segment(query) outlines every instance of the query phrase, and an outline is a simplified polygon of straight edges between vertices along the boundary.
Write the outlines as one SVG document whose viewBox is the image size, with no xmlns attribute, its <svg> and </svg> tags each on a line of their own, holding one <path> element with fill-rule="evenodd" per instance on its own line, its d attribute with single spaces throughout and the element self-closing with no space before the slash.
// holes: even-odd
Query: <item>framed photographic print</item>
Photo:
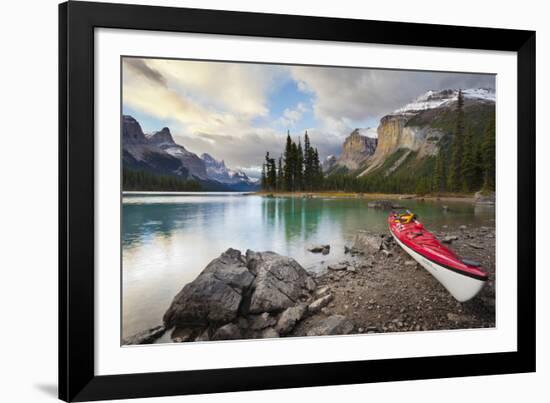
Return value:
<svg viewBox="0 0 550 403">
<path fill-rule="evenodd" d="M 68 1 L 60 6 L 60 198 L 60 317 L 59 398 L 78 401 L 526 372 L 535 371 L 534 155 L 535 143 L 535 32 L 526 31 Z"/>
</svg>

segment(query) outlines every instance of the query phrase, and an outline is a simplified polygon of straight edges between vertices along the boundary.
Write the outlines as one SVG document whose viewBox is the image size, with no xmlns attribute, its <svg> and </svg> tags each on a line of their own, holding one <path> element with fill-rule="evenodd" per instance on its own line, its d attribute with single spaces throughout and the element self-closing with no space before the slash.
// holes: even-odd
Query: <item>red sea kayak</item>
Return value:
<svg viewBox="0 0 550 403">
<path fill-rule="evenodd" d="M 459 257 L 452 251 L 440 243 L 435 236 L 424 228 L 423 224 L 418 221 L 413 213 L 408 212 L 404 214 L 393 212 L 389 214 L 388 221 L 390 232 L 398 244 L 414 259 L 439 281 L 458 301 L 463 302 L 473 298 L 482 288 L 488 278 L 487 274 L 481 268 L 479 264 Z"/>
</svg>

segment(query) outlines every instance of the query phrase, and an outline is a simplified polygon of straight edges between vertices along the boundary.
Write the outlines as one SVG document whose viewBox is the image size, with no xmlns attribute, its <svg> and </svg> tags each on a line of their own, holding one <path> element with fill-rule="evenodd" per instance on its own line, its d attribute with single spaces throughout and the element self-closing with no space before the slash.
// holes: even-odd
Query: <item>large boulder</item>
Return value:
<svg viewBox="0 0 550 403">
<path fill-rule="evenodd" d="M 203 330 L 207 328 L 220 330 L 225 324 L 234 323 L 241 329 L 256 332 L 275 326 L 277 321 L 270 313 L 275 314 L 302 303 L 309 298 L 316 287 L 315 281 L 294 259 L 271 252 L 255 252 L 248 250 L 245 257 L 237 250 L 229 249 L 219 257 L 210 262 L 194 281 L 188 284 L 177 294 L 169 308 L 164 315 L 164 325 L 167 329 L 173 327 L 182 329 L 187 328 Z M 227 335 L 219 335 L 215 337 L 227 338 Z M 231 326 L 229 330 L 235 330 Z"/>
<path fill-rule="evenodd" d="M 294 259 L 271 252 L 254 252 L 249 250 L 245 253 L 249 269 L 256 277 L 251 287 L 252 291 L 248 311 L 251 313 L 274 312 L 278 312 L 295 305 L 308 298 L 311 292 L 315 289 L 316 285 L 314 281 L 304 268 L 297 263 Z"/>
<path fill-rule="evenodd" d="M 378 234 L 371 233 L 367 231 L 361 230 L 356 233 L 354 240 L 352 250 L 366 254 L 373 254 L 381 250 L 383 245 L 383 237 Z"/>
<path fill-rule="evenodd" d="M 163 318 L 166 327 L 178 326 L 182 327 L 189 326 L 202 326 L 214 323 L 228 323 L 236 318 L 245 292 L 250 286 L 254 280 L 254 275 L 248 270 L 245 259 L 238 250 L 229 249 L 219 257 L 210 262 L 200 275 L 193 281 L 185 286 L 176 296 Z"/>
</svg>

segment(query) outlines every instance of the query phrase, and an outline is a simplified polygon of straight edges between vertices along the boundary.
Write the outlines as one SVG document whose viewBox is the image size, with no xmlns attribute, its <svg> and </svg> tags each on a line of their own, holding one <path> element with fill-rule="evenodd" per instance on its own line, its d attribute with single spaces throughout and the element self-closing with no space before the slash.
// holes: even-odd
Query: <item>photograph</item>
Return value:
<svg viewBox="0 0 550 403">
<path fill-rule="evenodd" d="M 121 56 L 120 154 L 121 262 L 121 346 L 192 342 L 332 336 L 404 332 L 459 331 L 496 327 L 496 229 L 495 215 L 496 75 L 478 72 L 409 70 L 388 67 L 303 65 L 130 56 Z"/>
</svg>

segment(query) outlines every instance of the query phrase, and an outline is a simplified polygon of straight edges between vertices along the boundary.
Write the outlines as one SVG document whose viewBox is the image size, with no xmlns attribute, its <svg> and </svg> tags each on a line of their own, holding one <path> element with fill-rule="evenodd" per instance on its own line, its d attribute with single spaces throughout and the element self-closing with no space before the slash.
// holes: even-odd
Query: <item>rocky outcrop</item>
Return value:
<svg viewBox="0 0 550 403">
<path fill-rule="evenodd" d="M 185 286 L 176 296 L 163 318 L 165 328 L 175 328 L 172 334 L 172 340 L 181 342 L 195 339 L 206 340 L 216 340 L 240 338 L 277 337 L 281 334 L 287 334 L 305 314 L 308 301 L 312 300 L 317 285 L 309 273 L 293 259 L 273 252 L 256 252 L 248 250 L 244 256 L 236 249 L 228 249 L 219 257 L 210 262 L 197 278 Z"/>
<path fill-rule="evenodd" d="M 377 139 L 365 136 L 361 134 L 359 129 L 355 129 L 346 139 L 344 143 L 342 152 L 334 166 L 338 166 L 345 167 L 350 170 L 355 170 L 361 167 L 370 156 L 372 156 L 377 148 Z"/>
<path fill-rule="evenodd" d="M 439 150 L 438 143 L 444 133 L 427 125 L 421 127 L 408 125 L 412 115 L 408 114 L 385 115 L 381 120 L 378 129 L 378 145 L 374 154 L 369 160 L 367 169 L 360 175 L 364 175 L 382 166 L 386 159 L 400 149 L 417 152 L 416 158 L 421 159 L 425 157 L 437 155 Z M 396 170 L 404 161 L 406 157 L 403 157 L 400 162 L 399 159 L 389 170 L 388 174 Z"/>
<path fill-rule="evenodd" d="M 238 250 L 229 249 L 219 257 L 213 260 L 195 280 L 185 286 L 176 296 L 163 318 L 166 327 L 182 326 L 207 326 L 213 323 L 228 323 L 236 318 L 243 296 L 255 279 L 248 269 L 244 258 Z"/>
<path fill-rule="evenodd" d="M 296 304 L 307 298 L 311 292 L 315 289 L 315 283 L 308 273 L 292 258 L 279 255 L 273 252 L 253 252 L 249 250 L 246 254 L 249 270 L 256 276 L 251 288 L 252 292 L 250 299 L 249 312 L 253 313 L 268 312 L 277 312 L 287 308 Z"/>
</svg>

